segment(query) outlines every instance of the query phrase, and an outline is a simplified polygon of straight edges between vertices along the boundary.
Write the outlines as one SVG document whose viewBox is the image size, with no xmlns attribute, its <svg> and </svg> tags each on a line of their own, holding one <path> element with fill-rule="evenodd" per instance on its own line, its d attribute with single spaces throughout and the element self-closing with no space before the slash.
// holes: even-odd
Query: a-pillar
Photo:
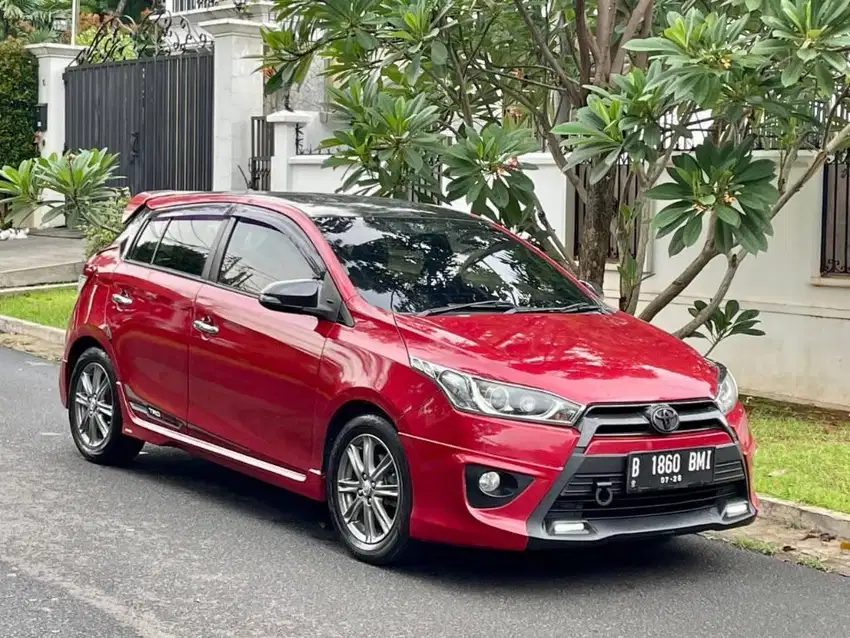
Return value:
<svg viewBox="0 0 850 638">
<path fill-rule="evenodd" d="M 209 33 L 214 39 L 213 166 L 213 190 L 219 191 L 236 190 L 246 190 L 247 186 L 243 173 L 249 176 L 251 149 L 251 116 L 263 116 L 263 76 L 257 71 L 263 51 L 263 43 L 260 33 L 261 23 L 237 19 L 218 19 L 200 23 L 199 27 Z"/>
<path fill-rule="evenodd" d="M 52 153 L 63 154 L 65 143 L 65 86 L 63 76 L 65 69 L 69 66 L 84 47 L 50 43 L 29 45 L 25 47 L 38 60 L 38 103 L 47 105 L 47 119 L 42 124 L 42 130 L 40 134 L 39 152 L 42 157 Z M 45 210 L 36 210 L 30 223 L 34 227 L 40 227 Z M 51 225 L 62 224 L 62 217 L 53 219 Z"/>
</svg>

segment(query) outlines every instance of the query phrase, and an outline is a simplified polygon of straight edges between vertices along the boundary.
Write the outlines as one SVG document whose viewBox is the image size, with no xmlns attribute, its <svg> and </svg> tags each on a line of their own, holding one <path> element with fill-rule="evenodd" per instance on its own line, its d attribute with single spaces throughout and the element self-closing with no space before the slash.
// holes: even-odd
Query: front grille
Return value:
<svg viewBox="0 0 850 638">
<path fill-rule="evenodd" d="M 747 496 L 746 476 L 742 461 L 736 446 L 730 445 L 717 448 L 714 482 L 710 485 L 628 494 L 625 487 L 627 456 L 588 456 L 561 492 L 548 513 L 550 518 L 598 520 L 692 512 L 716 506 L 722 501 L 730 498 Z M 593 497 L 598 483 L 609 483 L 613 499 L 608 506 L 600 506 Z"/>
<path fill-rule="evenodd" d="M 631 436 L 649 434 L 657 434 L 651 427 L 646 414 L 649 404 L 617 406 L 603 405 L 590 407 L 581 422 L 581 429 L 592 427 L 596 436 Z M 722 416 L 713 401 L 674 402 L 669 404 L 679 413 L 680 423 L 676 433 L 719 429 L 723 429 Z"/>
</svg>

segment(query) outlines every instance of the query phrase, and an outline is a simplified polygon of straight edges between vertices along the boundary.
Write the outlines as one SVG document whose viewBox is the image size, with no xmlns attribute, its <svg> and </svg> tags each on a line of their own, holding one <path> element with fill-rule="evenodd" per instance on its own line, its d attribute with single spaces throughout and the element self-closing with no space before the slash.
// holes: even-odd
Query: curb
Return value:
<svg viewBox="0 0 850 638">
<path fill-rule="evenodd" d="M 65 331 L 61 329 L 52 327 L 45 326 L 24 320 L 0 315 L 0 332 L 4 332 L 24 335 L 45 341 L 57 346 L 64 346 L 65 340 Z"/>
<path fill-rule="evenodd" d="M 798 503 L 759 494 L 760 508 L 759 515 L 772 520 L 796 527 L 815 530 L 819 532 L 829 533 L 844 539 L 850 539 L 850 515 L 832 511 L 827 509 Z"/>
<path fill-rule="evenodd" d="M 56 283 L 67 283 L 76 282 L 83 269 L 85 261 L 71 262 L 4 271 L 0 273 L 0 288 L 22 287 Z"/>
<path fill-rule="evenodd" d="M 47 290 L 73 288 L 79 285 L 75 282 L 65 283 L 45 284 L 30 286 L 7 288 L 0 288 L 0 297 L 25 293 Z"/>
</svg>

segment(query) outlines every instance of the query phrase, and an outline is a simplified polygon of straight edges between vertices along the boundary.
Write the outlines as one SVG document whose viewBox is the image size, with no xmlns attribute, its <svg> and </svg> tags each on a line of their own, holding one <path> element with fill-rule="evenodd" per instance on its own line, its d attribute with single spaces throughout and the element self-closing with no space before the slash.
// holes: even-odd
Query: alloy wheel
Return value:
<svg viewBox="0 0 850 638">
<path fill-rule="evenodd" d="M 362 434 L 349 441 L 340 462 L 336 478 L 336 496 L 343 523 L 351 536 L 362 544 L 374 545 L 383 541 L 391 532 L 399 512 L 400 486 L 400 477 L 396 461 L 387 447 L 379 438 L 370 434 Z"/>
<path fill-rule="evenodd" d="M 101 447 L 108 437 L 113 418 L 114 404 L 111 382 L 105 369 L 100 363 L 90 362 L 82 371 L 78 378 L 74 389 L 75 425 L 80 440 L 84 446 L 90 450 L 95 450 Z"/>
</svg>

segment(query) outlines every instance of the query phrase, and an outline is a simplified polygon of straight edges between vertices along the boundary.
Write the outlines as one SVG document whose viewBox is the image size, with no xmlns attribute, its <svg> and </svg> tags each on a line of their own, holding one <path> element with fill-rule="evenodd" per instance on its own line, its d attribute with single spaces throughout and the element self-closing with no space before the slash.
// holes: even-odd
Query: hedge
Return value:
<svg viewBox="0 0 850 638">
<path fill-rule="evenodd" d="M 21 41 L 11 39 L 0 42 L 0 167 L 7 165 L 17 166 L 21 161 L 33 157 L 36 153 L 34 138 L 33 106 L 37 103 L 38 89 L 37 62 L 25 49 Z"/>
</svg>

